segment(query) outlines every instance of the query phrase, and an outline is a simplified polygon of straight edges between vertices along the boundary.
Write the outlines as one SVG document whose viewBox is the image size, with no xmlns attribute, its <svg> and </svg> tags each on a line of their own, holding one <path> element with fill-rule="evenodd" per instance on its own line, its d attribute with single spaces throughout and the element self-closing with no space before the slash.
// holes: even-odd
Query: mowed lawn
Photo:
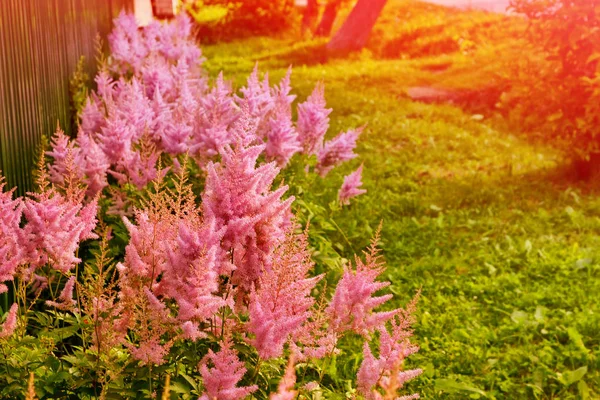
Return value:
<svg viewBox="0 0 600 400">
<path fill-rule="evenodd" d="M 502 118 L 490 112 L 469 112 L 451 105 L 429 105 L 410 101 L 405 94 L 407 87 L 451 82 L 455 77 L 467 83 L 480 72 L 461 65 L 435 74 L 425 66 L 448 61 L 446 57 L 405 60 L 376 60 L 364 53 L 347 60 L 331 60 L 326 64 L 296 65 L 291 79 L 301 102 L 319 81 L 325 82 L 328 105 L 333 108 L 329 136 L 351 127 L 367 125 L 358 149 L 361 157 L 332 173 L 325 179 L 310 183 L 302 193 L 295 193 L 300 200 L 323 205 L 313 214 L 325 216 L 311 225 L 311 231 L 334 238 L 335 250 L 348 258 L 365 246 L 379 222 L 383 220 L 382 247 L 389 268 L 384 278 L 391 280 L 395 304 L 404 304 L 422 288 L 414 339 L 422 347 L 406 366 L 424 368 L 424 375 L 412 383 L 406 392 L 419 391 L 424 399 L 594 399 L 600 395 L 600 199 L 597 182 L 582 183 L 574 180 L 558 154 L 549 148 L 529 143 L 521 134 L 509 130 Z M 292 54 L 302 53 L 310 61 L 310 44 L 296 43 L 292 40 L 253 39 L 203 48 L 209 61 L 205 64 L 213 78 L 220 70 L 239 87 L 258 60 L 260 71 L 268 71 L 273 82 L 284 76 Z M 328 221 L 334 196 L 345 175 L 363 162 L 363 181 L 368 193 Z M 342 353 L 330 371 L 338 377 L 336 391 L 342 398 L 361 358 Z"/>
</svg>

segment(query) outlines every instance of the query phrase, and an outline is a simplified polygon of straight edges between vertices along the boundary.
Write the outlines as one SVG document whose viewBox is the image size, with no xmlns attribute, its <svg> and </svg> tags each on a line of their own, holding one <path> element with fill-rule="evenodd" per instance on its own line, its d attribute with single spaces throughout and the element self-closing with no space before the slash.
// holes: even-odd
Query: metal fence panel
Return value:
<svg viewBox="0 0 600 400">
<path fill-rule="evenodd" d="M 112 27 L 112 18 L 122 10 L 132 11 L 134 0 L 0 0 L 0 169 L 6 178 L 9 187 L 17 186 L 19 195 L 32 189 L 31 177 L 35 162 L 35 150 L 43 134 L 50 136 L 54 131 L 58 121 L 65 131 L 70 134 L 72 117 L 69 102 L 69 81 L 81 56 L 86 56 L 89 77 L 94 77 L 95 38 L 98 33 L 104 39 Z"/>
</svg>

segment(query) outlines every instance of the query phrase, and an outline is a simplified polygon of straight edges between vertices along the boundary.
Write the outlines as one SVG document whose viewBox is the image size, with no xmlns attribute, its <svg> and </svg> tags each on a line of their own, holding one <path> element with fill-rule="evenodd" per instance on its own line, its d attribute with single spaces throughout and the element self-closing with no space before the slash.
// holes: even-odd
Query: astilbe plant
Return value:
<svg viewBox="0 0 600 400">
<path fill-rule="evenodd" d="M 353 172 L 345 177 L 342 185 L 338 193 L 338 200 L 342 205 L 346 205 L 350 203 L 350 199 L 359 195 L 366 193 L 366 189 L 361 189 L 362 183 L 362 176 L 363 164 L 358 169 Z"/>
<path fill-rule="evenodd" d="M 256 166 L 257 159 L 265 146 L 260 145 L 244 148 L 240 145 L 233 148 L 224 148 L 221 163 L 209 164 L 205 190 L 202 197 L 202 210 L 205 218 L 214 218 L 217 224 L 225 228 L 221 246 L 228 253 L 236 269 L 233 281 L 247 290 L 256 282 L 263 268 L 270 268 L 272 254 L 278 243 L 285 238 L 285 234 L 291 223 L 291 213 L 290 208 L 293 198 L 281 199 L 288 186 L 283 186 L 273 191 L 270 190 L 273 182 L 279 171 L 273 163 Z"/>
<path fill-rule="evenodd" d="M 300 235 L 289 235 L 273 255 L 270 267 L 261 274 L 256 285 L 250 292 L 248 330 L 254 337 L 251 342 L 262 359 L 282 357 L 284 346 L 304 324 L 310 315 L 314 301 L 311 292 L 322 276 L 309 277 L 309 272 L 313 266 L 307 244 L 307 233 Z"/>
<path fill-rule="evenodd" d="M 390 322 L 391 332 L 383 325 L 379 327 L 379 355 L 378 359 L 372 353 L 368 342 L 365 342 L 363 352 L 364 358 L 357 375 L 357 383 L 359 392 L 367 399 L 395 398 L 396 393 L 408 381 L 418 376 L 423 372 L 421 369 L 403 370 L 403 364 L 406 357 L 418 351 L 418 347 L 410 343 L 409 338 L 412 334 L 410 327 L 413 321 L 412 313 L 414 312 L 417 295 L 405 310 L 400 310 Z M 400 397 L 407 400 L 419 398 L 418 394 Z M 385 398 L 380 391 L 384 392 Z"/>
<path fill-rule="evenodd" d="M 135 20 L 132 15 L 122 14 L 115 21 L 115 29 L 109 37 L 111 57 L 102 65 L 96 78 L 97 90 L 91 93 L 81 114 L 80 128 L 74 144 L 58 130 L 49 155 L 54 160 L 50 168 L 52 182 L 60 182 L 64 173 L 62 166 L 66 149 L 70 148 L 76 160 L 78 178 L 88 186 L 88 195 L 93 196 L 106 187 L 110 176 L 115 177 L 120 184 L 131 183 L 141 189 L 156 177 L 158 160 L 165 157 L 175 164 L 178 155 L 189 154 L 202 168 L 220 156 L 223 148 L 235 146 L 239 140 L 245 145 L 264 144 L 262 152 L 281 167 L 285 167 L 294 155 L 301 152 L 318 157 L 317 171 L 323 176 L 338 164 L 356 157 L 353 152 L 360 129 L 348 131 L 322 146 L 328 129 L 330 109 L 326 108 L 323 84 L 319 84 L 305 102 L 298 104 L 298 119 L 294 123 L 292 109 L 296 96 L 291 93 L 291 68 L 278 85 L 270 86 L 268 74 L 260 79 L 257 65 L 245 85 L 237 94 L 220 74 L 212 86 L 202 69 L 201 52 L 190 37 L 190 21 L 182 14 L 174 22 L 162 24 L 155 22 L 141 29 L 134 28 Z"/>
<path fill-rule="evenodd" d="M 15 302 L 10 308 L 6 316 L 4 323 L 0 325 L 0 340 L 7 337 L 11 336 L 14 332 L 17 326 L 17 318 L 18 306 Z"/>
<path fill-rule="evenodd" d="M 97 91 L 88 98 L 75 142 L 58 129 L 48 151 L 39 163 L 38 193 L 12 200 L 12 192 L 0 192 L 0 280 L 24 282 L 17 292 L 23 306 L 28 295 L 36 294 L 29 307 L 20 307 L 23 323 L 33 317 L 77 330 L 81 344 L 61 343 L 68 355 L 59 361 L 81 375 L 90 375 L 89 384 L 102 399 L 112 391 L 131 388 L 139 365 L 147 365 L 148 396 L 156 395 L 152 378 L 162 372 L 200 381 L 193 393 L 205 399 L 241 399 L 252 394 L 287 400 L 308 391 L 321 391 L 326 361 L 340 353 L 340 344 L 348 335 L 365 341 L 364 360 L 357 377 L 359 394 L 374 399 L 383 392 L 394 393 L 419 371 L 402 371 L 404 358 L 418 349 L 409 342 L 412 309 L 380 311 L 393 295 L 378 293 L 390 284 L 379 280 L 384 270 L 375 239 L 363 258 L 347 265 L 339 282 L 329 281 L 315 271 L 308 227 L 303 232 L 291 208 L 295 199 L 277 176 L 298 152 L 323 176 L 340 163 L 355 158 L 354 149 L 362 128 L 347 131 L 326 142 L 329 118 L 322 84 L 298 108 L 297 122 L 292 118 L 291 69 L 278 85 L 272 87 L 267 76 L 260 78 L 257 67 L 238 94 L 220 75 L 211 86 L 201 70 L 200 50 L 189 40 L 189 25 L 184 16 L 169 24 L 153 24 L 138 31 L 130 16 L 120 15 L 110 39 L 112 55 L 96 77 Z M 338 197 L 343 204 L 360 193 L 362 166 L 346 179 Z M 5 339 L 16 330 L 17 307 L 13 305 L 0 334 Z M 368 344 L 379 336 L 379 357 L 374 357 Z M 296 368 L 313 381 L 306 388 L 304 378 L 296 379 Z M 126 196 L 133 191 L 135 200 Z"/>
<path fill-rule="evenodd" d="M 207 400 L 214 399 L 221 400 L 233 400 L 245 398 L 259 388 L 255 385 L 249 386 L 237 386 L 247 370 L 233 348 L 233 344 L 230 338 L 226 337 L 220 344 L 220 350 L 216 353 L 209 349 L 200 366 L 200 371 L 206 392 L 199 400 Z"/>
<path fill-rule="evenodd" d="M 17 268 L 21 263 L 25 254 L 19 240 L 22 236 L 22 232 L 19 225 L 20 224 L 23 207 L 22 198 L 12 199 L 14 189 L 7 192 L 3 191 L 5 185 L 4 178 L 0 176 L 0 293 L 6 292 L 9 288 L 1 282 L 12 281 L 16 273 Z"/>
</svg>

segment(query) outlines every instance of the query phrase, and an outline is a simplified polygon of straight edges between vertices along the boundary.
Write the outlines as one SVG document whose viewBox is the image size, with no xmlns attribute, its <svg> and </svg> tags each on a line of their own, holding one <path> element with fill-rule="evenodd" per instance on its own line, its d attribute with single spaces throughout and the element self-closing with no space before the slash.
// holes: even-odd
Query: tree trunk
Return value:
<svg viewBox="0 0 600 400">
<path fill-rule="evenodd" d="M 315 32 L 315 36 L 326 37 L 330 35 L 330 34 L 338 12 L 341 1 L 339 0 L 330 0 L 327 4 L 320 22 Z"/>
<path fill-rule="evenodd" d="M 335 54 L 345 54 L 362 49 L 366 44 L 373 27 L 377 19 L 381 13 L 387 1 L 388 0 L 359 0 L 340 29 L 329 42 L 327 46 L 328 52 Z"/>
<path fill-rule="evenodd" d="M 302 25 L 302 33 L 311 32 L 318 16 L 318 0 L 308 0 L 307 5 L 305 9 L 303 14 Z"/>
</svg>

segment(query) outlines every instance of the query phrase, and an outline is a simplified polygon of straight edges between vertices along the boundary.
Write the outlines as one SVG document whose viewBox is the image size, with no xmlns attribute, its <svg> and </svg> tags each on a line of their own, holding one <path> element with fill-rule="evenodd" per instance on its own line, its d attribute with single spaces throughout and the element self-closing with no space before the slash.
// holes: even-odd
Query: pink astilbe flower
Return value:
<svg viewBox="0 0 600 400">
<path fill-rule="evenodd" d="M 73 298 L 73 294 L 74 288 L 76 281 L 76 277 L 72 275 L 68 280 L 58 298 L 58 301 L 46 301 L 46 305 L 62 310 L 74 310 L 76 302 Z"/>
<path fill-rule="evenodd" d="M 97 198 L 85 205 L 81 204 L 81 199 L 69 199 L 52 189 L 51 189 L 41 194 L 37 194 L 25 200 L 23 213 L 27 221 L 23 229 L 27 252 L 27 259 L 32 269 L 50 262 L 51 267 L 64 273 L 68 272 L 73 266 L 81 261 L 75 254 L 81 241 L 98 237 L 93 232 L 96 225 Z"/>
<path fill-rule="evenodd" d="M 316 168 L 319 173 L 322 177 L 326 176 L 328 172 L 336 166 L 358 156 L 353 151 L 356 146 L 356 142 L 363 129 L 364 128 L 358 128 L 340 134 L 331 140 L 327 142 L 319 152 L 317 156 L 318 162 Z"/>
<path fill-rule="evenodd" d="M 372 354 L 369 344 L 365 342 L 363 350 L 364 358 L 357 375 L 357 384 L 359 393 L 369 400 L 378 400 L 384 398 L 377 389 L 382 389 L 387 395 L 396 396 L 398 390 L 402 388 L 406 382 L 413 379 L 422 373 L 422 369 L 403 370 L 404 360 L 410 355 L 418 351 L 419 347 L 409 342 L 413 331 L 409 328 L 414 321 L 413 315 L 419 294 L 418 293 L 405 310 L 398 310 L 395 316 L 391 321 L 391 332 L 383 325 L 377 328 L 380 334 L 379 341 L 379 359 Z M 419 399 L 418 393 L 400 398 L 409 399 Z"/>
<path fill-rule="evenodd" d="M 282 115 L 291 117 L 292 113 L 292 105 L 295 99 L 296 99 L 296 95 L 290 94 L 291 90 L 291 75 L 292 71 L 291 66 L 284 77 L 277 86 L 271 89 L 271 96 L 274 106 L 273 113 L 276 115 Z"/>
<path fill-rule="evenodd" d="M 292 123 L 291 118 L 284 116 L 280 116 L 275 119 L 271 119 L 269 122 L 266 138 L 266 145 L 265 154 L 269 160 L 275 160 L 280 167 L 284 167 L 289 161 L 292 156 L 302 150 L 302 146 L 298 139 L 298 135 Z"/>
<path fill-rule="evenodd" d="M 84 107 L 81 113 L 81 119 L 80 126 L 82 132 L 88 135 L 94 135 L 100 132 L 106 123 L 105 119 L 106 119 L 104 112 L 101 110 L 100 105 L 101 102 L 94 92 L 87 99 Z"/>
<path fill-rule="evenodd" d="M 57 130 L 51 140 L 51 151 L 47 151 L 46 155 L 53 158 L 53 163 L 48 166 L 49 180 L 56 184 L 63 185 L 66 175 L 70 172 L 68 171 L 73 165 L 73 160 L 78 156 L 74 145 L 61 129 L 57 126 Z"/>
<path fill-rule="evenodd" d="M 248 291 L 256 281 L 263 269 L 268 266 L 271 255 L 277 246 L 284 238 L 291 221 L 290 207 L 294 197 L 282 200 L 283 193 L 288 189 L 285 185 L 271 192 L 271 186 L 279 170 L 273 163 L 256 166 L 257 159 L 265 146 L 255 146 L 247 148 L 224 148 L 221 163 L 210 163 L 207 167 L 208 172 L 202 204 L 204 218 L 214 219 L 219 227 L 225 228 L 221 244 L 224 251 L 231 252 L 236 270 L 234 276 L 234 283 L 241 286 Z"/>
<path fill-rule="evenodd" d="M 216 294 L 219 288 L 218 280 L 220 268 L 223 264 L 225 255 L 220 247 L 222 231 L 217 231 L 214 223 L 203 223 L 199 217 L 188 216 L 185 221 L 180 221 L 175 241 L 165 243 L 164 251 L 167 256 L 165 270 L 160 281 L 155 289 L 155 293 L 175 300 L 179 307 L 178 319 L 182 321 L 194 321 L 199 324 L 210 318 L 222 307 L 226 305 L 225 301 Z M 184 328 L 189 332 L 190 326 Z"/>
<path fill-rule="evenodd" d="M 171 244 L 174 238 L 174 229 L 168 220 L 162 219 L 156 215 L 149 215 L 148 211 L 140 210 L 136 210 L 135 215 L 135 224 L 131 222 L 128 218 L 123 217 L 123 221 L 130 235 L 130 241 L 126 248 L 125 257 L 124 262 L 117 265 L 121 275 L 121 280 L 129 281 L 122 290 L 130 289 L 139 285 L 143 287 L 149 282 L 154 285 L 154 280 L 166 269 L 167 257 L 165 253 L 165 244 Z"/>
<path fill-rule="evenodd" d="M 221 349 L 216 353 L 210 350 L 201 363 L 199 367 L 206 393 L 199 399 L 204 400 L 238 400 L 246 397 L 258 389 L 256 385 L 241 387 L 237 387 L 238 382 L 242 379 L 247 370 L 243 362 L 239 360 L 230 338 L 226 337 L 221 343 Z M 213 365 L 209 368 L 209 363 Z"/>
<path fill-rule="evenodd" d="M 326 104 L 324 96 L 324 84 L 318 84 L 312 93 L 304 103 L 299 104 L 297 108 L 298 114 L 297 127 L 300 139 L 303 145 L 305 154 L 317 154 L 320 150 L 323 144 L 324 137 L 329 127 L 329 115 L 332 110 L 326 108 Z"/>
<path fill-rule="evenodd" d="M 309 319 L 293 334 L 292 339 L 289 343 L 289 347 L 296 359 L 301 362 L 311 359 L 319 359 L 339 353 L 336 347 L 339 335 L 339 333 L 331 329 L 328 329 L 330 316 L 327 313 L 323 303 L 312 310 Z"/>
<path fill-rule="evenodd" d="M 279 357 L 283 354 L 283 347 L 290 337 L 306 322 L 310 315 L 310 309 L 315 302 L 310 293 L 323 275 L 311 278 L 307 277 L 314 264 L 310 258 L 307 235 L 293 235 L 289 234 L 286 240 L 273 254 L 270 268 L 262 273 L 258 280 L 257 288 L 253 289 L 250 294 L 248 331 L 255 335 L 251 343 L 257 350 L 260 358 L 267 359 Z"/>
<path fill-rule="evenodd" d="M 140 140 L 139 149 L 135 151 L 128 149 L 116 166 L 117 173 L 113 175 L 118 179 L 120 183 L 125 183 L 125 181 L 129 181 L 140 189 L 144 187 L 149 183 L 157 179 L 159 172 L 157 168 L 157 162 L 160 156 L 160 152 L 148 138 L 149 137 L 145 137 Z M 164 170 L 162 171 L 163 175 L 168 171 Z"/>
<path fill-rule="evenodd" d="M 213 88 L 204 96 L 199 99 L 199 105 L 196 111 L 193 122 L 193 131 L 190 138 L 189 147 L 190 153 L 197 158 L 211 158 L 218 154 L 220 149 L 231 142 L 231 136 L 229 129 L 239 116 L 237 111 L 237 107 L 234 102 L 230 85 L 224 81 L 222 73 L 220 73 Z"/>
<path fill-rule="evenodd" d="M 147 340 L 141 341 L 137 347 L 132 345 L 127 346 L 132 355 L 135 359 L 139 360 L 141 365 L 149 365 L 147 364 L 162 365 L 164 362 L 164 357 L 168 354 L 170 347 L 162 344 L 159 338 L 155 337 Z"/>
<path fill-rule="evenodd" d="M 294 388 L 296 382 L 296 378 L 294 361 L 294 357 L 291 356 L 285 371 L 285 373 L 280 382 L 278 386 L 278 392 L 270 394 L 270 400 L 292 400 L 296 398 L 298 392 Z"/>
<path fill-rule="evenodd" d="M 17 324 L 17 316 L 18 306 L 15 302 L 10 308 L 5 321 L 0 327 L 0 339 L 6 338 L 14 334 Z"/>
<path fill-rule="evenodd" d="M 243 98 L 238 98 L 238 102 L 247 106 L 248 111 L 251 116 L 260 120 L 264 120 L 267 115 L 274 108 L 274 103 L 271 94 L 271 89 L 269 83 L 268 74 L 266 74 L 262 82 L 259 80 L 258 73 L 258 64 L 256 64 L 253 71 L 250 75 L 247 81 L 247 86 L 240 89 L 243 95 Z"/>
<path fill-rule="evenodd" d="M 149 364 L 160 365 L 165 362 L 165 356 L 168 354 L 173 343 L 172 340 L 163 341 L 162 336 L 168 333 L 172 321 L 167 308 L 146 286 L 142 290 L 143 296 L 136 299 L 140 305 L 139 313 L 135 319 L 140 320 L 140 327 L 134 331 L 139 337 L 139 342 L 137 345 L 127 342 L 125 344 L 135 359 L 139 360 L 141 365 Z"/>
<path fill-rule="evenodd" d="M 92 198 L 102 191 L 108 185 L 107 176 L 107 172 L 110 166 L 109 160 L 98 144 L 92 139 L 90 135 L 80 132 L 76 140 L 78 146 L 78 150 L 75 158 L 75 162 L 79 170 L 83 176 L 83 181 L 87 187 L 87 195 Z"/>
<path fill-rule="evenodd" d="M 358 169 L 353 172 L 345 177 L 342 185 L 338 193 L 338 198 L 339 202 L 343 205 L 348 205 L 351 198 L 361 195 L 368 191 L 365 189 L 360 189 L 360 186 L 362 186 L 362 176 L 363 164 Z"/>
<path fill-rule="evenodd" d="M 389 286 L 390 282 L 377 282 L 376 278 L 384 271 L 384 266 L 380 259 L 379 252 L 377 248 L 378 234 L 369 246 L 369 252 L 365 252 L 366 259 L 364 263 L 359 257 L 355 257 L 356 271 L 353 271 L 350 267 L 346 267 L 343 275 L 337 285 L 332 299 L 327 309 L 331 322 L 330 328 L 338 332 L 351 330 L 362 335 L 368 335 L 395 315 L 397 311 L 379 312 L 374 312 L 374 309 L 392 298 L 391 294 L 376 297 L 372 296 L 381 289 Z"/>
<path fill-rule="evenodd" d="M 141 73 L 141 81 L 145 89 L 145 94 L 149 99 L 154 93 L 159 92 L 169 101 L 174 101 L 177 93 L 176 88 L 176 79 L 173 75 L 171 66 L 163 60 L 155 60 L 155 61 L 145 66 Z"/>
<path fill-rule="evenodd" d="M 262 121 L 259 117 L 253 116 L 250 112 L 249 107 L 246 103 L 241 103 L 236 120 L 233 122 L 229 131 L 231 136 L 231 141 L 239 147 L 248 147 L 252 145 L 256 145 L 258 143 L 262 143 L 262 138 L 259 133 L 259 128 Z"/>
<path fill-rule="evenodd" d="M 133 131 L 130 126 L 127 125 L 125 121 L 119 118 L 112 119 L 108 119 L 105 125 L 97 136 L 98 141 L 102 150 L 112 165 L 115 164 L 122 159 L 125 153 L 130 147 L 133 137 Z"/>
<path fill-rule="evenodd" d="M 114 27 L 108 38 L 112 58 L 114 61 L 113 71 L 120 73 L 125 73 L 131 70 L 136 73 L 141 68 L 145 58 L 148 56 L 149 51 L 140 32 L 138 30 L 138 25 L 134 15 L 126 13 L 122 11 L 117 18 L 113 19 Z"/>
<path fill-rule="evenodd" d="M 13 189 L 7 192 L 3 191 L 5 185 L 4 178 L 0 175 L 0 294 L 5 292 L 9 289 L 1 282 L 12 281 L 17 271 L 17 267 L 22 263 L 24 255 L 23 249 L 20 241 L 23 235 L 20 224 L 23 208 L 22 198 L 12 199 Z"/>
<path fill-rule="evenodd" d="M 103 68 L 98 73 L 94 80 L 96 84 L 97 88 L 97 94 L 106 102 L 111 103 L 117 91 L 117 84 L 107 69 Z M 98 102 L 96 98 L 95 101 L 88 103 L 92 107 L 87 111 L 93 114 L 89 117 L 98 117 L 98 114 L 102 115 L 97 104 Z M 93 131 L 88 133 L 94 133 Z"/>
</svg>

